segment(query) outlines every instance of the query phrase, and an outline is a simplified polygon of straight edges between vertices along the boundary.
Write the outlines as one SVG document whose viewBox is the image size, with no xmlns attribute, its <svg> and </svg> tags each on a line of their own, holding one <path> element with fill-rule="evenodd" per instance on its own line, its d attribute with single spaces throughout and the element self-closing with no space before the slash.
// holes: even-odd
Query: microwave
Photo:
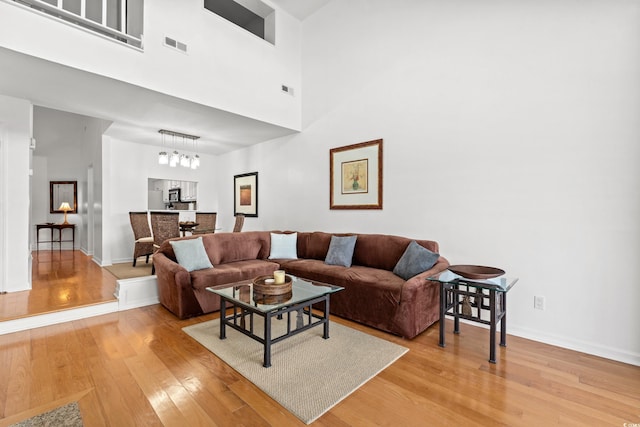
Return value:
<svg viewBox="0 0 640 427">
<path fill-rule="evenodd" d="M 180 192 L 181 192 L 180 188 L 175 188 L 177 189 L 170 189 L 169 192 L 169 202 L 180 202 Z"/>
</svg>

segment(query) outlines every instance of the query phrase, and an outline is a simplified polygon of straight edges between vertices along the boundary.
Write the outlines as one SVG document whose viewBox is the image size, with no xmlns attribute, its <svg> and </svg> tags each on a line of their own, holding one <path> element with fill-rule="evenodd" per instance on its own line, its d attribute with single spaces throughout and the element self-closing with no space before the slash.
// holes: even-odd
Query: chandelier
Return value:
<svg viewBox="0 0 640 427">
<path fill-rule="evenodd" d="M 168 165 L 171 167 L 176 167 L 179 165 L 186 168 L 197 169 L 200 165 L 200 158 L 198 154 L 191 156 L 187 154 L 180 154 L 177 149 L 177 145 L 182 141 L 182 145 L 186 150 L 190 142 L 193 143 L 193 151 L 197 151 L 197 140 L 201 137 L 163 129 L 158 131 L 162 136 L 162 143 L 163 147 L 158 156 L 158 163 L 162 165 Z M 169 155 L 166 150 L 166 137 L 167 135 L 171 137 L 171 145 L 174 151 Z"/>
</svg>

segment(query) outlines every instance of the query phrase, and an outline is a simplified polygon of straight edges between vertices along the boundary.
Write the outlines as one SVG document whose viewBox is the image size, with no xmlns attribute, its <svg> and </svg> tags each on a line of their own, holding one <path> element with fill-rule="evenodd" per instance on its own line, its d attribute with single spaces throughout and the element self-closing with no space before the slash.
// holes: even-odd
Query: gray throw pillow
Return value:
<svg viewBox="0 0 640 427">
<path fill-rule="evenodd" d="M 352 259 L 357 237 L 358 236 L 346 236 L 344 237 L 332 236 L 329 248 L 325 259 L 325 263 L 331 265 L 339 265 L 349 267 L 352 265 Z"/>
<path fill-rule="evenodd" d="M 209 259 L 203 244 L 202 237 L 197 237 L 199 238 L 175 241 L 170 241 L 177 259 L 178 263 L 190 272 L 196 270 L 211 268 L 213 267 Z"/>
<path fill-rule="evenodd" d="M 414 276 L 430 269 L 435 265 L 439 258 L 439 254 L 433 252 L 421 246 L 415 241 L 411 241 L 404 253 L 397 263 L 393 271 L 393 273 L 406 280 L 407 280 Z"/>
</svg>

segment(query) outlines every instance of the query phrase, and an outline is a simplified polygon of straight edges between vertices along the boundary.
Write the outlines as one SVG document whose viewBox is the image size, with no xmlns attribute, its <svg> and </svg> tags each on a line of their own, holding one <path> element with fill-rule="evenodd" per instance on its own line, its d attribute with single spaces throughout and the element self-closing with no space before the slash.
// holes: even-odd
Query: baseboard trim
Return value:
<svg viewBox="0 0 640 427">
<path fill-rule="evenodd" d="M 562 336 L 545 334 L 537 331 L 511 324 L 507 326 L 507 335 L 512 335 L 538 342 L 579 352 L 637 366 L 640 366 L 640 354 L 630 352 L 612 347 L 608 347 L 569 338 Z M 460 319 L 460 323 L 462 323 L 484 328 L 488 330 L 490 326 L 463 319 Z M 497 329 L 497 331 L 500 331 L 499 323 Z"/>
<path fill-rule="evenodd" d="M 612 347 L 604 346 L 560 336 L 545 334 L 533 330 L 507 325 L 507 333 L 513 335 L 523 338 L 555 346 L 588 354 L 637 366 L 640 366 L 640 354 Z"/>
<path fill-rule="evenodd" d="M 12 333 L 76 320 L 102 315 L 119 311 L 117 301 L 97 304 L 33 316 L 10 320 L 0 322 L 0 335 Z"/>
</svg>

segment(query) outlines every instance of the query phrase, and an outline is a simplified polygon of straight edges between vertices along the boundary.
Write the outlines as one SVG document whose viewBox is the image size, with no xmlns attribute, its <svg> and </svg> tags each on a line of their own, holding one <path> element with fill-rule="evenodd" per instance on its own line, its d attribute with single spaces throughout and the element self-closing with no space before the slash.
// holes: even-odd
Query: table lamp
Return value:
<svg viewBox="0 0 640 427">
<path fill-rule="evenodd" d="M 63 211 L 64 211 L 64 220 L 63 224 L 69 224 L 67 220 L 67 212 L 71 210 L 72 210 L 68 202 L 62 202 L 58 210 Z"/>
</svg>

